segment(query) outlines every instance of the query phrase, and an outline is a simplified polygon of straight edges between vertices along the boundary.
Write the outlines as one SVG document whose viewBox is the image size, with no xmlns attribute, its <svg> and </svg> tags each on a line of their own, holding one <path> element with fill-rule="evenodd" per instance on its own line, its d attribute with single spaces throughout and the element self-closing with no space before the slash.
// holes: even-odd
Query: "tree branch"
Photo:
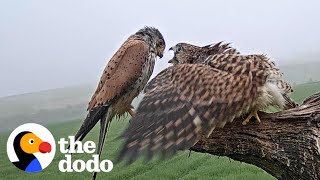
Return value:
<svg viewBox="0 0 320 180">
<path fill-rule="evenodd" d="M 311 96 L 304 101 L 302 105 L 296 108 L 276 113 L 270 113 L 258 112 L 262 122 L 258 124 L 252 121 L 246 126 L 241 125 L 243 119 L 237 119 L 232 123 L 227 124 L 223 129 L 215 129 L 209 138 L 204 137 L 190 149 L 197 152 L 208 153 L 220 156 L 226 156 L 236 160 L 252 164 L 257 166 L 263 169 L 278 179 L 320 179 L 320 92 Z"/>
</svg>

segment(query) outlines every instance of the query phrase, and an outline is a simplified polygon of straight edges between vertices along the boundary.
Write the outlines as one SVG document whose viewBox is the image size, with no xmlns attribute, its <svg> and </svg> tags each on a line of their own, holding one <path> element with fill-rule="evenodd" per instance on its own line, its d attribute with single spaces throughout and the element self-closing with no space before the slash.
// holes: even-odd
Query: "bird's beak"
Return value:
<svg viewBox="0 0 320 180">
<path fill-rule="evenodd" d="M 169 63 L 173 63 L 173 59 L 171 59 L 167 62 Z"/>
<path fill-rule="evenodd" d="M 160 60 L 163 56 L 163 54 L 162 53 L 160 55 L 159 53 Z"/>
<path fill-rule="evenodd" d="M 174 49 L 172 48 L 174 47 L 171 47 L 170 46 L 169 51 Z"/>
</svg>

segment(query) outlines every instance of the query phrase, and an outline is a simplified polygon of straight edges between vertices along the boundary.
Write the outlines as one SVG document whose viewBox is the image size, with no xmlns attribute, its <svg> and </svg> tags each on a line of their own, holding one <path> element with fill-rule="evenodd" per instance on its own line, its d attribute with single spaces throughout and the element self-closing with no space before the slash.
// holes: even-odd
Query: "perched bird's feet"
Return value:
<svg viewBox="0 0 320 180">
<path fill-rule="evenodd" d="M 242 122 L 242 125 L 247 125 L 248 124 L 250 120 L 253 115 L 251 112 L 246 119 Z"/>
<path fill-rule="evenodd" d="M 252 116 L 254 116 L 255 117 L 257 122 L 260 123 L 261 121 L 259 117 L 257 112 L 259 111 L 254 111 L 252 112 L 248 115 L 248 116 L 242 123 L 242 125 L 247 125 L 249 122 Z"/>
</svg>

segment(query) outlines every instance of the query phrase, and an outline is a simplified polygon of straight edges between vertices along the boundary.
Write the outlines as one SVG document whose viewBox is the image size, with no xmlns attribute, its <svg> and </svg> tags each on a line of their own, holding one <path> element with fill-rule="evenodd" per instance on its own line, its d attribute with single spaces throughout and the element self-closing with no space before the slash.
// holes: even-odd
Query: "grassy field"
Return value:
<svg viewBox="0 0 320 180">
<path fill-rule="evenodd" d="M 166 160 L 155 160 L 146 164 L 140 159 L 129 167 L 122 164 L 116 164 L 111 172 L 98 174 L 98 179 L 160 179 L 275 179 L 261 169 L 251 165 L 231 160 L 225 157 L 220 157 L 204 154 L 192 152 L 189 158 L 189 152 L 182 152 L 170 159 Z M 55 179 L 90 179 L 92 174 L 87 172 L 79 173 L 61 173 L 58 169 L 58 164 L 61 159 L 65 159 L 63 155 L 57 151 L 54 161 L 44 171 L 33 174 L 27 174 L 19 170 L 12 165 L 6 155 L 6 142 L 10 132 L 1 132 L 0 137 L 0 179 Z M 129 120 L 127 119 L 113 121 L 110 128 L 104 152 L 102 158 L 113 160 L 119 150 L 121 143 L 117 138 L 123 130 Z M 69 135 L 73 135 L 80 126 L 81 120 L 77 120 L 56 124 L 50 124 L 46 126 L 53 134 L 57 142 L 61 138 Z M 320 83 L 299 85 L 295 87 L 295 91 L 292 96 L 299 103 L 309 95 L 320 90 Z M 88 136 L 85 140 L 90 140 L 97 141 L 99 129 L 98 125 Z M 91 154 L 76 154 L 72 156 L 74 160 L 79 159 L 87 160 L 90 159 Z"/>
<path fill-rule="evenodd" d="M 271 176 L 262 170 L 254 166 L 234 161 L 224 157 L 217 157 L 206 154 L 203 154 L 192 152 L 190 157 L 188 157 L 189 152 L 182 152 L 172 158 L 164 161 L 156 160 L 144 165 L 142 158 L 130 166 L 125 166 L 122 164 L 117 164 L 111 172 L 107 173 L 99 173 L 98 177 L 102 179 L 108 178 L 109 179 L 176 179 L 213 179 L 211 178 L 220 179 L 273 179 Z M 6 141 L 8 137 L 8 133 L 2 133 L 0 136 L 0 142 L 1 146 L 0 153 L 1 157 L 0 172 L 0 178 L 9 179 L 60 179 L 90 179 L 91 173 L 86 172 L 80 173 L 61 173 L 58 168 L 59 161 L 64 158 L 63 154 L 57 152 L 54 161 L 44 171 L 33 174 L 27 174 L 19 170 L 12 165 L 7 157 L 5 148 Z M 113 160 L 121 145 L 120 141 L 116 139 L 123 130 L 127 123 L 127 119 L 125 120 L 117 121 L 117 120 L 112 123 L 107 139 L 107 144 L 102 158 Z M 72 134 L 76 131 L 80 124 L 80 121 L 72 121 L 70 122 L 46 126 L 53 134 L 57 142 L 61 138 Z M 86 140 L 97 140 L 99 130 L 97 126 Z M 74 154 L 72 158 L 79 159 L 88 160 L 91 155 Z"/>
<path fill-rule="evenodd" d="M 66 87 L 62 88 L 53 89 L 37 92 L 23 94 L 5 97 L 0 97 L 0 132 L 13 130 L 16 127 L 26 122 L 31 122 L 43 124 L 52 123 L 58 123 L 72 120 L 82 118 L 87 114 L 86 110 L 88 102 L 88 99 L 90 99 L 96 85 L 85 84 L 83 85 Z M 136 106 L 142 96 L 138 96 L 132 104 Z"/>
<path fill-rule="evenodd" d="M 320 90 L 320 82 L 316 82 L 314 83 L 310 83 L 298 85 L 294 87 L 294 91 L 291 95 L 291 96 L 295 101 L 300 103 L 304 100 L 310 95 L 316 92 L 319 92 Z"/>
</svg>

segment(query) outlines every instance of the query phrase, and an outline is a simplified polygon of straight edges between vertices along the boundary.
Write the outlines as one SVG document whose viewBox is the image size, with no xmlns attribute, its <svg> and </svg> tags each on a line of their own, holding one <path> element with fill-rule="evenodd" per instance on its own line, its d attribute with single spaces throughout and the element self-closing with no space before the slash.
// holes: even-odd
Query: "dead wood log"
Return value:
<svg viewBox="0 0 320 180">
<path fill-rule="evenodd" d="M 300 107 L 276 113 L 268 113 L 260 112 L 259 115 L 262 122 L 259 124 L 251 120 L 249 124 L 245 126 L 241 125 L 242 119 L 237 119 L 232 123 L 227 124 L 224 128 L 215 130 L 209 138 L 204 137 L 190 149 L 193 151 L 207 153 L 220 156 L 226 156 L 236 160 L 255 165 L 263 169 L 278 179 L 320 179 L 320 92 L 307 98 Z"/>
</svg>

